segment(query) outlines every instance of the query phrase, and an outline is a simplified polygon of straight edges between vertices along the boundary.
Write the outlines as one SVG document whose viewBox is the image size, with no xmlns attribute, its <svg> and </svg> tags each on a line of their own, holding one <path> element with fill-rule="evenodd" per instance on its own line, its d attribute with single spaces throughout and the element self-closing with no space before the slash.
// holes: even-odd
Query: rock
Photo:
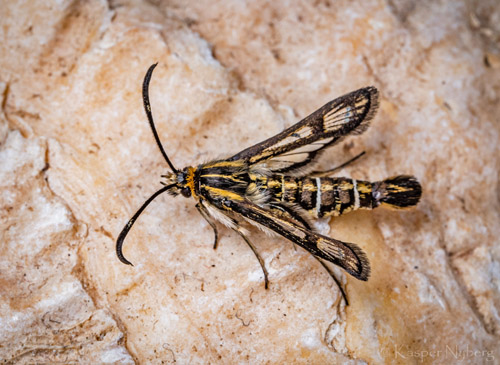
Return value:
<svg viewBox="0 0 500 365">
<path fill-rule="evenodd" d="M 125 1 L 118 3 L 93 0 L 81 2 L 6 4 L 0 21 L 3 34 L 0 56 L 0 87 L 3 99 L 0 120 L 0 243 L 0 358 L 9 362 L 168 363 L 341 363 L 360 360 L 370 363 L 452 363 L 457 361 L 498 363 L 500 326 L 499 124 L 499 8 L 493 0 L 477 2 L 331 2 Z M 169 157 L 177 168 L 231 155 L 284 129 L 335 97 L 369 84 L 379 88 L 381 107 L 369 130 L 360 136 L 352 136 L 323 155 L 318 166 L 329 169 L 365 150 L 366 156 L 341 170 L 339 175 L 375 181 L 399 174 L 414 174 L 425 190 L 418 206 L 410 210 L 359 211 L 331 220 L 329 236 L 360 245 L 369 257 L 372 268 L 371 280 L 362 282 L 331 266 L 344 284 L 350 305 L 346 307 L 336 284 L 314 258 L 284 239 L 250 228 L 250 237 L 264 259 L 270 275 L 270 289 L 265 291 L 261 266 L 238 235 L 220 226 L 220 247 L 212 249 L 213 231 L 195 209 L 195 201 L 166 195 L 156 199 L 138 220 L 125 241 L 124 253 L 136 266 L 120 264 L 115 253 L 115 240 L 126 222 L 149 196 L 158 190 L 168 167 L 153 140 L 142 105 L 142 80 L 149 65 L 159 62 L 151 81 L 150 96 L 158 132 Z"/>
</svg>

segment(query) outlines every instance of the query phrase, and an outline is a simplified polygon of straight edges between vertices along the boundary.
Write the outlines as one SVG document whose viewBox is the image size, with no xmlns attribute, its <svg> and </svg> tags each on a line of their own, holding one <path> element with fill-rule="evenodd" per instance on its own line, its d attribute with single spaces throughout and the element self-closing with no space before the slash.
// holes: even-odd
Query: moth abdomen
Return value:
<svg viewBox="0 0 500 365">
<path fill-rule="evenodd" d="M 414 206 L 419 202 L 422 192 L 421 185 L 415 177 L 407 175 L 399 175 L 401 176 L 392 177 L 385 180 L 373 183 L 373 193 L 374 207 L 377 206 L 382 205 L 393 208 L 408 208 Z"/>
<path fill-rule="evenodd" d="M 258 183 L 259 190 L 268 191 L 271 197 L 271 201 L 290 204 L 295 206 L 299 206 L 306 211 L 312 216 L 318 218 L 331 215 L 336 216 L 358 209 L 371 209 L 375 207 L 372 192 L 372 183 L 365 181 L 361 181 L 347 178 L 311 177 L 307 176 L 303 177 L 299 177 L 280 175 L 275 175 L 264 179 Z"/>
<path fill-rule="evenodd" d="M 338 216 L 351 211 L 359 209 L 373 209 L 372 187 L 370 182 L 341 177 L 337 178 L 323 177 L 310 178 L 305 176 L 304 180 L 306 189 L 301 190 L 301 206 L 313 216 L 319 218 L 327 216 Z"/>
<path fill-rule="evenodd" d="M 337 216 L 359 209 L 373 209 L 381 205 L 392 208 L 408 208 L 414 206 L 419 202 L 422 192 L 421 186 L 415 177 L 406 175 L 401 175 L 376 182 L 372 182 L 347 178 L 331 178 L 327 177 L 317 178 L 304 177 L 298 183 L 299 187 L 297 202 L 314 217 Z"/>
</svg>

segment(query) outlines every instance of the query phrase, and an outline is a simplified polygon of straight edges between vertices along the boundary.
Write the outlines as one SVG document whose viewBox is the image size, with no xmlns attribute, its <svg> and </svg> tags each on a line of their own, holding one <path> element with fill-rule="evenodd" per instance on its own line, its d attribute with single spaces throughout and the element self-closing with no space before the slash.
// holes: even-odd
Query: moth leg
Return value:
<svg viewBox="0 0 500 365">
<path fill-rule="evenodd" d="M 221 213 L 226 218 L 226 222 L 222 221 L 225 225 L 233 230 L 241 236 L 245 241 L 251 249 L 259 262 L 263 272 L 264 276 L 265 285 L 265 289 L 268 289 L 269 284 L 268 273 L 263 260 L 253 244 L 246 236 L 242 229 L 236 220 L 225 212 L 219 209 L 215 210 Z M 207 208 L 200 199 L 196 206 L 200 213 L 214 229 L 215 237 L 214 250 L 217 244 L 218 238 L 218 233 L 214 222 L 212 216 Z"/>
<path fill-rule="evenodd" d="M 214 232 L 214 243 L 213 248 L 216 249 L 218 244 L 218 232 L 217 227 L 215 223 L 207 209 L 200 200 L 196 205 L 196 207 L 202 216 L 212 228 Z"/>
<path fill-rule="evenodd" d="M 331 169 L 323 171 L 312 171 L 310 175 L 314 177 L 324 177 L 330 175 L 334 172 L 352 163 L 361 157 L 367 152 L 364 151 L 359 154 L 355 156 L 347 161 Z"/>
<path fill-rule="evenodd" d="M 263 272 L 264 276 L 265 285 L 265 289 L 268 289 L 269 283 L 268 277 L 268 273 L 264 263 L 264 261 L 258 252 L 255 247 L 251 242 L 246 235 L 237 228 L 233 228 L 233 230 L 239 234 L 245 241 L 251 249 L 255 255 L 259 262 Z"/>
<path fill-rule="evenodd" d="M 281 212 L 284 212 L 289 215 L 289 218 L 291 218 L 300 224 L 305 228 L 309 230 L 313 230 L 310 225 L 305 218 L 304 218 L 297 212 L 288 206 L 279 204 L 280 205 L 273 205 L 272 208 L 281 210 Z M 318 257 L 307 251 L 320 263 L 337 285 L 346 304 L 349 305 L 346 294 L 344 290 L 342 285 L 331 269 Z M 295 242 L 293 246 L 296 246 Z"/>
</svg>

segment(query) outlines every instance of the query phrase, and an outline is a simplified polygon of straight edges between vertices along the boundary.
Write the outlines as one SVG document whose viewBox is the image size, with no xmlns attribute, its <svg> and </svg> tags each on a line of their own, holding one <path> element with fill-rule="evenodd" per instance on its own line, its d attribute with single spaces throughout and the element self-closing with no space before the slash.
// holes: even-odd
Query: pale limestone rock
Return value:
<svg viewBox="0 0 500 365">
<path fill-rule="evenodd" d="M 11 3 L 2 5 L 0 57 L 0 87 L 3 97 L 0 125 L 0 246 L 0 359 L 13 362 L 158 363 L 342 363 L 357 360 L 373 363 L 450 363 L 460 360 L 467 363 L 499 362 L 500 309 L 500 191 L 499 176 L 500 8 L 494 0 L 441 2 L 394 1 L 332 2 L 125 1 L 120 2 L 86 1 Z M 272 135 L 341 94 L 373 83 L 381 92 L 381 107 L 369 130 L 324 154 L 319 166 L 332 167 L 365 149 L 368 155 L 340 173 L 360 179 L 377 180 L 400 173 L 413 173 L 421 182 L 425 191 L 419 206 L 409 211 L 355 212 L 330 222 L 330 236 L 361 245 L 371 260 L 372 276 L 367 283 L 339 273 L 346 287 L 351 306 L 343 306 L 337 287 L 314 259 L 285 240 L 251 229 L 251 237 L 266 261 L 272 285 L 264 291 L 262 272 L 248 247 L 236 235 L 223 228 L 219 249 L 212 250 L 212 230 L 194 208 L 194 201 L 166 196 L 158 198 L 137 222 L 126 241 L 124 253 L 136 266 L 128 268 L 116 259 L 114 244 L 120 229 L 145 199 L 160 187 L 159 179 L 168 170 L 153 140 L 142 108 L 141 85 L 146 68 L 159 61 L 151 83 L 151 100 L 159 135 L 177 168 L 231 154 Z"/>
</svg>

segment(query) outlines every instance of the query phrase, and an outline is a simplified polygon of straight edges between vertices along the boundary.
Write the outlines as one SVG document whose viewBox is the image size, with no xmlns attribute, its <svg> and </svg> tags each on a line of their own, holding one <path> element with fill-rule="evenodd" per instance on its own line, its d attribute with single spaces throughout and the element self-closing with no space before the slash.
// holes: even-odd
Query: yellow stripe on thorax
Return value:
<svg viewBox="0 0 500 365">
<path fill-rule="evenodd" d="M 203 185 L 203 188 L 211 193 L 231 200 L 242 201 L 245 199 L 240 195 L 230 191 L 213 187 L 205 185 Z"/>
<path fill-rule="evenodd" d="M 200 179 L 202 177 L 212 177 L 226 179 L 231 180 L 235 182 L 245 182 L 245 181 L 238 178 L 233 175 L 214 174 L 203 174 L 205 175 L 200 175 Z"/>
<path fill-rule="evenodd" d="M 203 165 L 203 168 L 226 167 L 242 167 L 244 166 L 244 162 L 240 160 L 235 160 L 237 161 L 216 161 Z"/>
</svg>

